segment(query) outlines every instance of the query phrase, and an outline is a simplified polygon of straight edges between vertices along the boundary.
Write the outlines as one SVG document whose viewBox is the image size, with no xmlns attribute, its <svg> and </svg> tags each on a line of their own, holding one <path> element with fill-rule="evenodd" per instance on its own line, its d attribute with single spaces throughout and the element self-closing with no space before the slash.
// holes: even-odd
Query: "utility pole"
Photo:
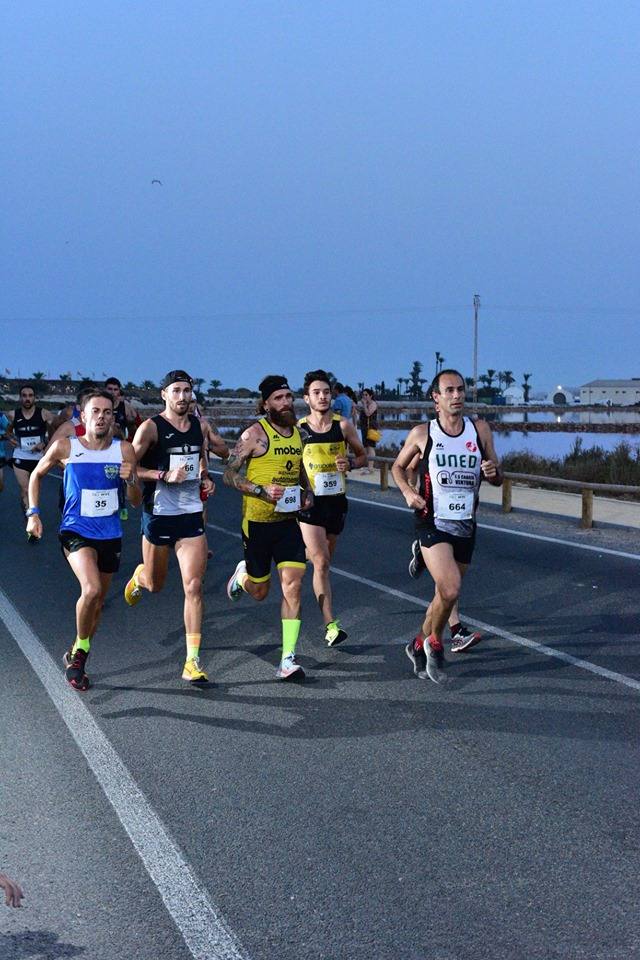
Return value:
<svg viewBox="0 0 640 960">
<path fill-rule="evenodd" d="M 474 346 L 473 369 L 473 388 L 472 399 L 474 404 L 477 403 L 477 382 L 478 370 L 477 366 L 478 346 L 478 319 L 480 304 L 480 297 L 476 293 L 473 298 L 474 316 Z"/>
</svg>

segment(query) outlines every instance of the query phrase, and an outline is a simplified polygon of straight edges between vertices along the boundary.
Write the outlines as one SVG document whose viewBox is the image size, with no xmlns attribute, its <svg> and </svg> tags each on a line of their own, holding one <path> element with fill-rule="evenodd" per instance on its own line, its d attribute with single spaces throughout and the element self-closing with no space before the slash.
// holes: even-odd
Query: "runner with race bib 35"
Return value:
<svg viewBox="0 0 640 960">
<path fill-rule="evenodd" d="M 392 468 L 393 477 L 408 505 L 415 510 L 416 530 L 425 564 L 434 581 L 435 596 L 427 611 L 421 632 L 405 648 L 418 676 L 440 683 L 444 680 L 445 661 L 442 634 L 451 611 L 459 596 L 462 579 L 471 561 L 475 543 L 476 525 L 475 517 L 481 480 L 485 479 L 495 486 L 501 485 L 502 477 L 489 425 L 483 421 L 474 421 L 464 416 L 465 380 L 457 370 L 443 370 L 434 380 L 430 390 L 439 411 L 434 419 L 411 430 Z M 417 484 L 415 488 L 408 483 L 408 467 L 417 459 Z"/>
</svg>

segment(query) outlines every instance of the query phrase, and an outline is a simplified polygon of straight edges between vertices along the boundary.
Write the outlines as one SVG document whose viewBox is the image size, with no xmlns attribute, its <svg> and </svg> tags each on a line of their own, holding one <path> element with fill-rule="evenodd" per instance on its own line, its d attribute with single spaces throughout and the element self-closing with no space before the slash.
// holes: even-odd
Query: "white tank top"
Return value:
<svg viewBox="0 0 640 960">
<path fill-rule="evenodd" d="M 464 417 L 462 434 L 453 437 L 444 431 L 436 418 L 430 421 L 428 442 L 424 457 L 420 465 L 421 481 L 420 485 L 421 491 L 427 502 L 427 509 L 420 516 L 438 529 L 456 536 L 467 537 L 473 533 L 481 476 L 481 461 L 483 456 L 474 422 Z"/>
</svg>

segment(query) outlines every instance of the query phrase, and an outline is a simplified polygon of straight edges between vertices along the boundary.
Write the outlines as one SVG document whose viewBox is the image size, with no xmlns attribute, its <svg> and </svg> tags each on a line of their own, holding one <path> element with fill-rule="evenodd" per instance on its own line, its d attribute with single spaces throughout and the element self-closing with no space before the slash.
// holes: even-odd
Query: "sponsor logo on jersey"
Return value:
<svg viewBox="0 0 640 960">
<path fill-rule="evenodd" d="M 478 457 L 473 454 L 450 454 L 446 455 L 442 454 L 436 454 L 436 465 L 440 467 L 446 467 L 474 469 L 478 461 Z"/>
<path fill-rule="evenodd" d="M 472 441 L 467 441 L 465 445 L 468 450 L 472 453 L 476 453 L 477 452 L 477 448 L 476 444 Z"/>
<path fill-rule="evenodd" d="M 105 476 L 109 479 L 116 479 L 119 475 L 119 465 L 113 464 L 104 464 L 104 470 Z"/>
<path fill-rule="evenodd" d="M 443 487 L 470 488 L 475 488 L 476 484 L 476 475 L 458 470 L 450 472 L 445 470 L 438 471 L 436 478 L 439 485 Z"/>
<path fill-rule="evenodd" d="M 274 445 L 273 450 L 274 454 L 279 455 L 289 455 L 300 456 L 302 455 L 302 451 L 301 447 L 293 446 L 290 445 L 286 446 L 278 446 Z"/>
</svg>

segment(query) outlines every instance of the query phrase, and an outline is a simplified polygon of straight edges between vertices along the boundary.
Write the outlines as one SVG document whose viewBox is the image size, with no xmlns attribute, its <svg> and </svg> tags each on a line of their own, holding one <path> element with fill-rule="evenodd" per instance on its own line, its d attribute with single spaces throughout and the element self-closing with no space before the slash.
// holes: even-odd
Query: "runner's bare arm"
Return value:
<svg viewBox="0 0 640 960">
<path fill-rule="evenodd" d="M 50 439 L 47 447 L 47 451 L 52 447 L 55 442 L 61 439 L 68 438 L 75 435 L 75 426 L 69 421 L 65 421 L 55 429 Z"/>
<path fill-rule="evenodd" d="M 61 437 L 54 445 L 50 446 L 31 474 L 29 482 L 28 495 L 29 508 L 33 507 L 39 509 L 41 481 L 54 467 L 62 467 L 70 455 L 70 440 Z M 43 531 L 42 522 L 38 513 L 28 518 L 27 525 L 27 533 L 39 539 Z"/>
<path fill-rule="evenodd" d="M 409 472 L 411 467 L 417 456 L 422 456 L 428 439 L 429 431 L 428 424 L 420 424 L 410 431 L 406 440 L 392 467 L 392 475 L 396 484 L 403 495 L 408 507 L 415 509 L 424 509 L 426 502 L 411 485 L 410 480 L 414 475 L 414 471 Z"/>
<path fill-rule="evenodd" d="M 155 481 L 159 479 L 159 471 L 156 469 L 151 469 L 140 466 L 140 462 L 150 448 L 156 444 L 158 439 L 157 428 L 152 419 L 146 419 L 138 428 L 133 439 L 132 444 L 136 460 L 138 465 L 137 470 L 137 475 L 140 480 Z"/>
<path fill-rule="evenodd" d="M 498 457 L 496 453 L 491 429 L 488 423 L 482 420 L 475 421 L 475 426 L 485 454 L 485 458 L 481 463 L 481 467 L 483 475 L 488 482 L 495 486 L 500 486 L 503 482 L 503 476 Z"/>
<path fill-rule="evenodd" d="M 125 480 L 127 500 L 135 507 L 139 507 L 142 501 L 142 491 L 138 481 L 136 455 L 132 444 L 127 441 L 122 441 L 121 444 L 123 460 L 120 470 L 120 477 Z"/>
<path fill-rule="evenodd" d="M 263 455 L 268 450 L 268 441 L 263 429 L 259 424 L 254 424 L 243 432 L 229 458 L 226 464 L 223 476 L 223 482 L 228 486 L 233 487 L 243 493 L 255 496 L 256 485 L 241 474 L 250 457 Z M 259 499 L 271 499 L 265 495 L 267 487 Z"/>
<path fill-rule="evenodd" d="M 345 440 L 350 450 L 354 456 L 350 458 L 346 457 L 342 458 L 337 456 L 336 460 L 338 470 L 343 471 L 350 469 L 356 469 L 367 465 L 367 454 L 356 429 L 353 423 L 346 419 L 341 420 L 341 429 Z"/>
</svg>

